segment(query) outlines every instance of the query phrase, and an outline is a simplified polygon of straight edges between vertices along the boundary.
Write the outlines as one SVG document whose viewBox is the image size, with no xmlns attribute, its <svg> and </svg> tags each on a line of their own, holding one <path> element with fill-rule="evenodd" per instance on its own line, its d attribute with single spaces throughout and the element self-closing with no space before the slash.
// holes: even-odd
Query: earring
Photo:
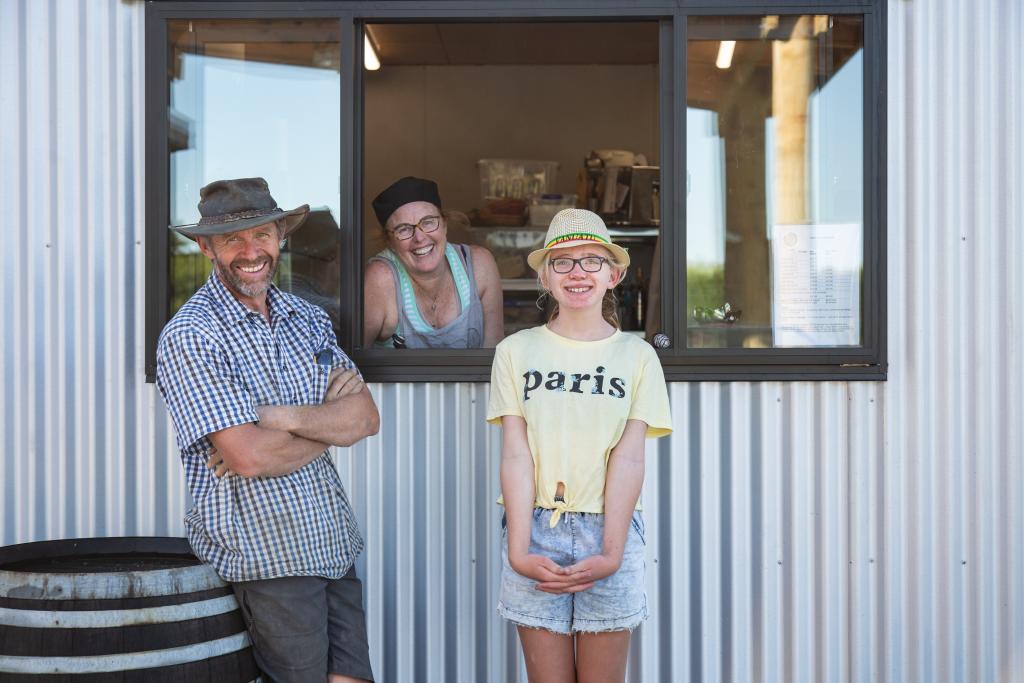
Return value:
<svg viewBox="0 0 1024 683">
<path fill-rule="evenodd" d="M 545 289 L 540 294 L 537 298 L 535 304 L 538 310 L 544 311 L 546 306 L 546 299 L 550 293 Z"/>
</svg>

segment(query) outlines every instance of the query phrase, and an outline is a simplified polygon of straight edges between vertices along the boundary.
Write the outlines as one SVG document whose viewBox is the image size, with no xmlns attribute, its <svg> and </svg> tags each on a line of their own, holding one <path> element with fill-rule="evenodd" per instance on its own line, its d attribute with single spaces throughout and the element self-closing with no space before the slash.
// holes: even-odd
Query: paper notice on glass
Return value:
<svg viewBox="0 0 1024 683">
<path fill-rule="evenodd" d="M 816 225 L 773 225 L 771 246 L 773 342 L 775 347 L 823 347 L 860 345 L 860 283 L 862 267 L 862 227 L 858 224 L 820 224 Z"/>
</svg>

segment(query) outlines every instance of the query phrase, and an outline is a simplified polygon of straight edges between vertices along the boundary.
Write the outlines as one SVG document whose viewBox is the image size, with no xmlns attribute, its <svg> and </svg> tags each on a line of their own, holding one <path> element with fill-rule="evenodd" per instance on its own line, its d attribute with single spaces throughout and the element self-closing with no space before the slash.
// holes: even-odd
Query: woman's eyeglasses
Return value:
<svg viewBox="0 0 1024 683">
<path fill-rule="evenodd" d="M 441 221 L 441 217 L 436 215 L 429 215 L 421 218 L 419 222 L 415 224 L 400 224 L 394 227 L 391 231 L 394 236 L 399 240 L 406 240 L 412 238 L 417 228 L 426 233 L 433 233 L 439 226 Z"/>
<path fill-rule="evenodd" d="M 604 263 L 608 262 L 608 259 L 600 256 L 587 256 L 581 258 L 557 257 L 549 260 L 550 267 L 558 274 L 566 274 L 572 271 L 577 263 L 584 272 L 598 272 L 602 267 Z"/>
</svg>

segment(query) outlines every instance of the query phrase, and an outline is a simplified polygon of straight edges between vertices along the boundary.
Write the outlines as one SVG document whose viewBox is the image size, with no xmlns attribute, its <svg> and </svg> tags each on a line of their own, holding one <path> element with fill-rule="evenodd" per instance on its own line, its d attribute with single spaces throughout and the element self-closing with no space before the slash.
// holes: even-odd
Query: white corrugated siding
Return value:
<svg viewBox="0 0 1024 683">
<path fill-rule="evenodd" d="M 1024 681 L 1024 365 L 1020 346 L 1024 330 L 1024 73 L 1024 11 L 1017 1 L 889 1 L 888 258 L 890 374 L 886 383 L 709 383 L 671 386 L 676 436 L 650 444 L 647 484 L 650 618 L 633 642 L 632 681 Z M 3 211 L 0 397 L 0 542 L 123 534 L 181 534 L 186 495 L 170 427 L 154 387 L 143 382 L 143 5 L 105 0 L 36 2 L 0 1 L 0 205 Z M 482 422 L 487 385 L 374 385 L 384 426 L 381 434 L 338 458 L 369 543 L 362 563 L 376 671 L 383 681 L 523 681 L 514 634 L 495 617 L 498 434 Z"/>
</svg>

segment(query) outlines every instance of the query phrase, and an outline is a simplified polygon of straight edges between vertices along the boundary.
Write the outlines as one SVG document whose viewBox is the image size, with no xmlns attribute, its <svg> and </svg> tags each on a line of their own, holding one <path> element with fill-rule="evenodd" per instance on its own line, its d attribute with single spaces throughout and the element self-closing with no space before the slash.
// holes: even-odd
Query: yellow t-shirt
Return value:
<svg viewBox="0 0 1024 683">
<path fill-rule="evenodd" d="M 603 513 L 605 480 L 609 455 L 621 437 L 628 419 L 646 422 L 648 439 L 671 434 L 671 417 L 663 372 L 654 348 L 639 337 L 618 331 L 601 341 L 579 341 L 560 336 L 544 325 L 518 332 L 498 344 L 493 362 L 487 422 L 500 425 L 502 416 L 519 416 L 525 418 L 529 445 L 535 464 L 535 506 L 560 511 Z M 559 481 L 564 484 L 564 502 L 554 500 Z"/>
</svg>

